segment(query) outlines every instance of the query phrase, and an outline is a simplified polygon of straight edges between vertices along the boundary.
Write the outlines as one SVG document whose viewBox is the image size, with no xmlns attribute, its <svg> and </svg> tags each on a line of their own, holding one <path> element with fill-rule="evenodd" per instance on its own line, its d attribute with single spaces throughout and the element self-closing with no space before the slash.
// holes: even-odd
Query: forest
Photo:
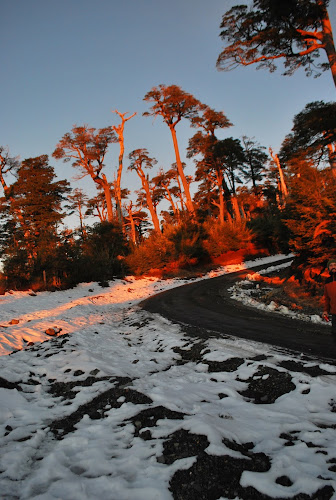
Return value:
<svg viewBox="0 0 336 500">
<path fill-rule="evenodd" d="M 168 127 L 176 161 L 163 169 L 145 147 L 125 154 L 124 140 L 127 135 L 127 122 L 137 114 L 115 110 L 116 125 L 100 128 L 77 124 L 55 140 L 55 148 L 51 158 L 44 154 L 21 161 L 5 146 L 0 146 L 0 177 L 2 188 L 0 203 L 0 253 L 2 265 L 0 292 L 12 289 L 52 290 L 71 287 L 81 282 L 98 281 L 103 285 L 117 276 L 136 275 L 177 276 L 220 264 L 230 255 L 237 253 L 240 257 L 292 252 L 295 256 L 291 269 L 292 275 L 314 293 L 321 285 L 327 261 L 336 251 L 336 102 L 313 101 L 293 117 L 293 124 L 277 153 L 252 137 L 230 137 L 231 120 L 223 111 L 213 109 L 177 85 L 161 85 L 150 88 L 143 98 L 148 108 L 144 115 L 161 121 Z M 251 7 L 236 5 L 223 14 L 219 33 L 225 47 L 217 59 L 217 70 L 226 72 L 240 66 L 255 64 L 258 69 L 275 71 L 279 62 L 284 64 L 284 75 L 289 76 L 298 70 L 304 70 L 308 77 L 317 77 L 324 71 L 330 72 L 336 87 L 336 53 L 326 0 L 308 0 L 280 2 L 273 0 L 254 0 Z M 58 179 L 52 160 L 70 162 L 80 177 L 88 176 L 96 190 L 94 198 L 65 179 Z M 179 144 L 179 124 L 183 121 L 190 126 L 189 144 L 184 154 L 193 165 L 193 175 L 186 175 Z M 111 143 L 120 146 L 115 173 L 105 161 Z M 134 171 L 139 179 L 139 189 L 132 193 L 127 187 L 127 171 Z M 67 228 L 63 220 L 71 214 L 76 217 L 77 227 Z M 227 129 L 227 138 L 219 139 L 220 133 Z"/>
</svg>

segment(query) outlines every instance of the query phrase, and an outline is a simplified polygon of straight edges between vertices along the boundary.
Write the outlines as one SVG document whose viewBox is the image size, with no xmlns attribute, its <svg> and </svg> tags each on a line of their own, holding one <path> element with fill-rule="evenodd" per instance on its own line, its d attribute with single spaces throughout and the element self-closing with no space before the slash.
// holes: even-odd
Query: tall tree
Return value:
<svg viewBox="0 0 336 500">
<path fill-rule="evenodd" d="M 128 168 L 129 170 L 133 170 L 137 173 L 140 178 L 145 195 L 146 203 L 152 219 L 155 231 L 160 233 L 160 225 L 156 210 L 156 205 L 153 198 L 153 189 L 150 184 L 148 177 L 144 172 L 144 168 L 152 168 L 157 162 L 154 158 L 150 158 L 146 149 L 138 149 L 133 151 L 129 154 L 129 158 L 131 162 Z M 156 186 L 154 184 L 154 191 Z"/>
<path fill-rule="evenodd" d="M 124 148 L 124 131 L 125 123 L 136 115 L 136 112 L 131 115 L 132 116 L 126 117 L 129 112 L 121 113 L 116 110 L 112 111 L 119 116 L 121 120 L 121 124 L 112 127 L 116 134 L 118 138 L 119 146 L 120 147 L 118 168 L 117 173 L 117 177 L 115 183 L 115 193 L 117 209 L 117 214 L 120 224 L 122 224 L 122 212 L 121 205 L 122 201 L 121 186 L 121 179 L 123 167 Z"/>
<path fill-rule="evenodd" d="M 98 187 L 102 188 L 105 195 L 109 223 L 113 220 L 113 212 L 110 185 L 103 170 L 105 158 L 109 144 L 117 142 L 117 138 L 112 127 L 106 127 L 98 130 L 85 126 L 74 126 L 71 132 L 64 135 L 57 145 L 52 157 L 59 159 L 63 159 L 65 162 L 72 161 L 72 166 L 80 168 L 83 177 L 89 175 Z"/>
<path fill-rule="evenodd" d="M 256 194 L 257 190 L 257 182 L 261 181 L 263 177 L 262 172 L 268 159 L 268 155 L 264 152 L 265 148 L 252 138 L 246 137 L 248 136 L 243 136 L 242 141 L 245 157 L 245 165 L 241 166 L 241 171 L 245 179 L 252 182 L 253 189 Z"/>
<path fill-rule="evenodd" d="M 195 212 L 190 192 L 188 181 L 183 170 L 176 133 L 176 126 L 183 118 L 191 120 L 195 119 L 199 112 L 202 104 L 193 96 L 182 90 L 179 86 L 173 85 L 170 86 L 160 85 L 158 87 L 154 87 L 144 97 L 145 101 L 151 103 L 151 108 L 149 112 L 145 112 L 143 116 L 161 116 L 163 120 L 168 126 L 172 136 L 178 172 L 181 179 L 186 198 L 187 210 L 194 217 Z"/>
<path fill-rule="evenodd" d="M 300 155 L 304 152 L 307 157 L 311 157 L 317 164 L 328 163 L 332 171 L 335 178 L 336 176 L 336 102 L 326 103 L 322 101 L 316 101 L 306 105 L 304 109 L 294 117 L 294 122 L 291 134 L 288 135 L 282 145 L 280 156 L 286 160 L 298 154 Z"/>
<path fill-rule="evenodd" d="M 19 166 L 19 161 L 17 157 L 11 157 L 7 148 L 0 146 L 0 180 L 4 193 L 5 197 L 9 198 L 10 194 L 10 188 L 6 179 L 6 175 L 10 174 L 14 175 Z"/>
<path fill-rule="evenodd" d="M 60 242 L 58 228 L 66 214 L 61 208 L 62 202 L 66 200 L 65 195 L 71 190 L 66 180 L 57 181 L 54 169 L 49 164 L 49 160 L 47 154 L 37 157 L 24 160 L 17 172 L 17 179 L 12 188 L 12 196 L 10 207 L 11 230 L 5 251 L 5 272 L 11 272 L 12 263 L 19 260 L 18 255 L 23 256 L 18 269 L 28 278 L 38 271 L 45 268 L 54 269 L 56 250 Z M 23 221 L 23 228 L 22 221 L 16 215 L 19 210 Z M 25 232 L 28 227 L 30 232 Z"/>
<path fill-rule="evenodd" d="M 335 181 L 329 168 L 317 169 L 309 158 L 297 155 L 288 162 L 289 178 L 289 195 L 285 214 L 285 221 L 291 232 L 290 248 L 296 255 L 296 266 L 304 268 L 318 266 L 323 270 L 331 253 L 335 252 L 336 240 L 336 202 Z"/>
<path fill-rule="evenodd" d="M 217 61 L 217 68 L 221 70 L 229 70 L 241 65 L 245 66 L 257 63 L 258 67 L 265 67 L 272 71 L 276 69 L 275 60 L 284 59 L 285 75 L 291 75 L 298 67 L 303 67 L 308 75 L 315 74 L 330 68 L 334 82 L 336 87 L 336 53 L 332 30 L 327 8 L 330 0 L 253 0 L 251 9 L 246 5 L 237 5 L 233 7 L 223 15 L 222 19 L 220 36 L 227 45 L 220 54 Z M 321 51 L 325 52 L 328 62 L 320 63 L 316 61 Z"/>
<path fill-rule="evenodd" d="M 173 168 L 166 172 L 162 169 L 160 169 L 159 174 L 152 178 L 152 182 L 161 190 L 161 197 L 165 199 L 169 202 L 174 215 L 175 220 L 180 223 L 180 211 L 177 206 L 174 198 L 180 196 L 180 187 L 171 184 L 176 178 L 176 172 Z"/>
<path fill-rule="evenodd" d="M 72 193 L 67 196 L 71 204 L 70 206 L 73 210 L 77 212 L 79 219 L 80 223 L 80 227 L 79 227 L 82 238 L 85 238 L 87 232 L 85 227 L 84 218 L 89 199 L 87 195 L 80 188 L 75 188 Z"/>
</svg>

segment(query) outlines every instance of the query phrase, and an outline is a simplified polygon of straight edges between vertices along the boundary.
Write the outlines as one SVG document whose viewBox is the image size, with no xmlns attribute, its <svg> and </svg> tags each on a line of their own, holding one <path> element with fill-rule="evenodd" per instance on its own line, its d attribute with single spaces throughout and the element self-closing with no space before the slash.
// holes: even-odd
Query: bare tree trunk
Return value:
<svg viewBox="0 0 336 500">
<path fill-rule="evenodd" d="M 117 209 L 117 216 L 120 224 L 122 224 L 122 212 L 121 207 L 122 203 L 121 198 L 121 179 L 123 167 L 124 147 L 124 126 L 126 122 L 136 115 L 136 113 L 134 113 L 128 118 L 125 117 L 127 113 L 121 113 L 116 110 L 112 111 L 116 113 L 121 119 L 121 123 L 117 126 L 112 126 L 113 130 L 115 131 L 117 135 L 120 148 L 118 169 L 117 174 L 117 178 L 115 184 L 115 190 Z"/>
<path fill-rule="evenodd" d="M 224 226 L 224 213 L 225 205 L 224 201 L 223 182 L 223 176 L 222 172 L 216 172 L 216 178 L 219 195 L 219 204 L 216 205 L 219 207 L 219 216 L 220 224 Z"/>
<path fill-rule="evenodd" d="M 143 171 L 141 167 L 136 167 L 136 171 L 139 176 L 141 180 L 142 185 L 145 192 L 146 200 L 148 209 L 151 215 L 152 221 L 156 232 L 160 233 L 161 231 L 160 225 L 156 210 L 151 196 L 149 183 L 144 172 Z"/>
<path fill-rule="evenodd" d="M 279 158 L 277 154 L 273 154 L 273 150 L 269 147 L 269 151 L 272 158 L 276 164 L 278 168 L 280 180 L 280 185 L 281 197 L 284 205 L 286 199 L 288 195 L 288 191 L 284 177 L 283 171 L 280 164 Z"/>
<path fill-rule="evenodd" d="M 323 43 L 328 59 L 333 79 L 336 88 L 336 57 L 335 44 L 333 38 L 332 28 L 329 16 L 323 0 L 317 0 L 317 4 L 322 8 L 325 14 L 322 20 L 322 31 L 323 35 L 322 39 Z"/>
<path fill-rule="evenodd" d="M 113 211 L 111 193 L 110 186 L 108 182 L 105 174 L 102 174 L 102 178 L 100 179 L 101 178 L 94 179 L 97 184 L 99 185 L 103 188 L 106 202 L 107 213 L 108 221 L 111 222 L 113 221 Z"/>
<path fill-rule="evenodd" d="M 179 223 L 180 220 L 180 216 L 179 211 L 175 205 L 175 204 L 168 186 L 164 185 L 163 186 L 164 188 L 167 194 L 167 195 L 165 198 L 170 202 L 174 215 Z"/>
<path fill-rule="evenodd" d="M 330 144 L 328 145 L 329 157 L 329 161 L 333 176 L 336 177 L 336 144 Z"/>
<path fill-rule="evenodd" d="M 234 211 L 235 217 L 235 218 L 237 221 L 241 221 L 241 215 L 238 202 L 236 195 L 232 195 L 232 199 L 231 197 L 232 202 L 232 206 Z"/>
<path fill-rule="evenodd" d="M 175 127 L 170 126 L 171 133 L 173 141 L 175 153 L 178 172 L 181 179 L 184 191 L 186 198 L 186 204 L 188 212 L 195 218 L 195 212 L 192 200 L 190 193 L 189 186 L 188 182 L 184 173 L 182 163 L 180 157 Z"/>
<path fill-rule="evenodd" d="M 130 222 L 131 234 L 131 239 L 135 246 L 136 242 L 136 233 L 135 224 L 132 212 L 132 200 L 129 205 L 127 207 L 128 214 Z"/>
</svg>

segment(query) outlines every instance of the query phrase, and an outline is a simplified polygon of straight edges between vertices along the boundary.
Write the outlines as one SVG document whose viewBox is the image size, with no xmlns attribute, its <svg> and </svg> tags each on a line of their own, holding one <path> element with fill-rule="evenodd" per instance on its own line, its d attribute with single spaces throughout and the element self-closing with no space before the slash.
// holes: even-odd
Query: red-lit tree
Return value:
<svg viewBox="0 0 336 500">
<path fill-rule="evenodd" d="M 97 187 L 103 189 L 105 197 L 108 217 L 110 223 L 113 219 L 113 212 L 110 185 L 103 170 L 104 162 L 108 147 L 112 143 L 117 142 L 117 138 L 112 127 L 106 127 L 98 130 L 85 126 L 74 126 L 71 132 L 64 135 L 57 145 L 52 157 L 59 159 L 63 159 L 65 162 L 72 161 L 72 166 L 80 169 L 82 176 L 90 175 Z"/>
<path fill-rule="evenodd" d="M 178 172 L 181 180 L 186 198 L 186 203 L 187 209 L 190 215 L 195 216 L 195 211 L 190 192 L 189 183 L 183 170 L 176 133 L 176 126 L 183 118 L 191 120 L 195 119 L 201 108 L 201 103 L 193 96 L 184 91 L 179 87 L 175 85 L 168 86 L 160 85 L 157 87 L 153 87 L 152 90 L 145 95 L 144 100 L 151 104 L 151 110 L 144 113 L 144 116 L 161 116 L 163 120 L 168 126 L 170 130 L 173 142 Z"/>
<path fill-rule="evenodd" d="M 336 55 L 332 29 L 327 8 L 330 0 L 253 0 L 252 8 L 246 5 L 236 5 L 224 14 L 222 18 L 220 36 L 227 45 L 220 54 L 217 61 L 217 68 L 221 70 L 229 70 L 241 65 L 258 64 L 258 68 L 265 67 L 272 71 L 276 69 L 275 60 L 284 59 L 285 75 L 290 75 L 300 67 L 303 67 L 308 75 L 315 74 L 330 68 L 334 82 L 336 87 Z M 322 63 L 316 63 L 321 51 L 325 52 L 328 62 Z"/>
<path fill-rule="evenodd" d="M 130 164 L 128 168 L 130 170 L 134 170 L 138 175 L 141 181 L 142 186 L 145 196 L 146 204 L 151 216 L 155 231 L 161 233 L 159 220 L 157 214 L 156 208 L 155 191 L 157 188 L 157 186 L 149 181 L 148 175 L 145 175 L 144 168 L 151 169 L 157 162 L 154 158 L 150 158 L 146 149 L 138 149 L 133 151 L 129 154 Z"/>
</svg>

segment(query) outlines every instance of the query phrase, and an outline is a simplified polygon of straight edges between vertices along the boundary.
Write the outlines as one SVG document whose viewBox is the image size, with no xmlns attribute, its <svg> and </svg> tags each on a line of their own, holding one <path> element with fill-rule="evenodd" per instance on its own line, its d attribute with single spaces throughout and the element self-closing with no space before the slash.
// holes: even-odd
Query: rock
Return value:
<svg viewBox="0 0 336 500">
<path fill-rule="evenodd" d="M 57 334 L 57 332 L 52 328 L 48 328 L 45 332 L 47 335 L 52 336 L 56 336 Z"/>
<path fill-rule="evenodd" d="M 62 331 L 62 328 L 59 328 L 55 326 L 53 328 L 49 328 L 44 332 L 48 335 L 51 336 L 55 336 Z"/>
<path fill-rule="evenodd" d="M 18 319 L 13 319 L 9 321 L 10 326 L 11 325 L 15 325 L 18 324 L 20 320 Z"/>
</svg>

